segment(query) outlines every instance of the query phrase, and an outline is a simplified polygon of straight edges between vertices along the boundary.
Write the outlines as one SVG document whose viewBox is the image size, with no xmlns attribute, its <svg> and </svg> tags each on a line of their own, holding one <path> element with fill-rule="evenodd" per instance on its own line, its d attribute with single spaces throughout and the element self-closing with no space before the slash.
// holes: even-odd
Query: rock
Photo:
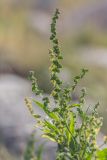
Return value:
<svg viewBox="0 0 107 160">
<path fill-rule="evenodd" d="M 104 28 L 106 32 L 107 28 L 107 0 L 104 0 L 100 1 L 90 1 L 85 5 L 83 5 L 79 7 L 73 8 L 71 11 L 71 8 L 65 16 L 60 25 L 60 27 L 63 33 L 66 35 L 68 33 L 69 35 L 71 31 L 73 35 L 75 32 L 76 34 L 80 32 L 81 29 L 86 27 L 88 23 L 88 27 L 91 26 L 91 28 L 93 24 L 99 29 L 104 30 Z"/>
<path fill-rule="evenodd" d="M 54 0 L 38 0 L 37 3 L 37 8 L 41 9 L 42 10 L 53 10 L 53 8 L 55 8 L 57 0 L 56 2 L 56 0 L 52 1 Z"/>
<path fill-rule="evenodd" d="M 84 63 L 95 66 L 100 67 L 107 68 L 107 49 L 105 48 L 101 48 L 90 47 L 86 48 L 80 49 L 82 50 L 78 53 L 81 54 L 81 58 Z M 90 56 L 91 55 L 93 56 Z"/>
<path fill-rule="evenodd" d="M 44 35 L 45 36 L 49 35 L 50 26 L 50 22 L 51 18 L 49 14 L 45 12 L 41 11 L 30 11 L 28 17 L 28 23 L 30 27 L 34 30 L 38 31 L 39 33 Z"/>
<path fill-rule="evenodd" d="M 6 148 L 2 145 L 0 145 L 0 160 L 20 160 L 20 158 L 17 159 L 17 158 L 10 154 Z"/>
<path fill-rule="evenodd" d="M 68 68 L 64 68 L 60 71 L 59 76 L 59 78 L 62 79 L 65 85 L 69 83 L 70 85 L 71 83 L 71 72 Z"/>
<path fill-rule="evenodd" d="M 0 103 L 1 101 L 0 106 L 0 138 L 1 136 L 3 141 L 4 140 L 9 148 L 11 148 L 17 151 L 21 149 L 20 146 L 21 148 L 23 143 L 24 145 L 25 140 L 30 133 L 31 133 L 33 124 L 32 121 L 32 119 L 28 113 L 24 104 L 24 97 L 30 93 L 31 93 L 30 89 L 30 85 L 29 82 L 17 76 L 11 75 L 0 75 Z M 15 142 L 17 141 L 18 143 Z"/>
<path fill-rule="evenodd" d="M 0 75 L 0 120 L 0 142 L 4 143 L 10 151 L 15 152 L 13 153 L 21 154 L 24 152 L 27 142 L 27 141 L 33 130 L 35 122 L 27 109 L 27 108 L 24 103 L 24 99 L 26 96 L 29 97 L 33 96 L 31 90 L 31 86 L 29 82 L 29 81 L 14 75 L 4 74 L 6 75 Z M 55 144 L 51 143 L 46 143 L 45 150 L 48 155 L 44 153 L 44 154 L 47 160 L 48 159 L 47 156 L 55 157 L 53 152 Z M 37 146 L 42 143 L 45 140 L 41 139 L 39 129 L 37 132 L 36 138 L 38 139 L 38 143 L 36 143 L 36 147 Z M 41 113 L 43 116 L 43 114 L 35 105 L 35 110 L 37 113 Z M 36 99 L 39 100 L 41 99 L 37 97 Z"/>
</svg>

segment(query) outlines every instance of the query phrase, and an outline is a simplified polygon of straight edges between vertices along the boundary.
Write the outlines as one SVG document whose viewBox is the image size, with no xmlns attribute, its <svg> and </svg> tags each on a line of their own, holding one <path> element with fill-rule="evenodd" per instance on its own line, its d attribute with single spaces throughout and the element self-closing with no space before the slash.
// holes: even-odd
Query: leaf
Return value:
<svg viewBox="0 0 107 160">
<path fill-rule="evenodd" d="M 39 102 L 34 99 L 31 100 L 42 109 L 43 109 L 44 112 L 51 118 L 57 120 L 59 120 L 59 116 L 58 118 L 57 114 L 54 113 L 49 111 L 49 109 L 44 106 L 45 105 Z"/>
<path fill-rule="evenodd" d="M 73 113 L 71 111 L 69 117 L 70 115 L 70 117 L 68 126 L 66 134 L 67 134 L 68 140 L 68 142 L 69 144 L 74 133 L 74 120 Z"/>
<path fill-rule="evenodd" d="M 48 115 L 50 111 L 49 110 L 48 108 L 43 105 L 45 104 L 40 103 L 42 102 L 37 101 L 34 99 L 31 100 L 39 107 L 49 116 L 50 115 Z"/>
<path fill-rule="evenodd" d="M 41 118 L 41 116 L 37 114 L 33 114 L 33 117 L 37 119 Z"/>
<path fill-rule="evenodd" d="M 80 107 L 80 104 L 73 104 L 70 106 L 75 107 Z"/>
<path fill-rule="evenodd" d="M 92 156 L 93 158 L 92 154 L 87 153 L 89 154 L 86 156 L 86 160 L 92 160 Z"/>
<path fill-rule="evenodd" d="M 59 119 L 58 115 L 52 112 L 50 112 L 49 115 L 52 119 L 54 119 L 58 121 Z"/>
<path fill-rule="evenodd" d="M 45 120 L 44 122 L 45 126 L 46 126 L 50 129 L 52 130 L 58 134 L 59 132 L 58 128 L 49 122 Z"/>
<path fill-rule="evenodd" d="M 36 99 L 32 99 L 33 102 L 41 108 L 44 109 L 45 106 L 41 103 L 40 102 L 35 100 Z"/>
<path fill-rule="evenodd" d="M 70 125 L 69 126 L 70 132 L 74 134 L 74 119 L 72 111 L 70 114 Z"/>
<path fill-rule="evenodd" d="M 107 160 L 107 148 L 106 148 L 102 150 L 97 152 L 97 160 Z"/>
<path fill-rule="evenodd" d="M 47 138 L 54 142 L 56 142 L 56 140 L 54 136 L 50 133 L 46 134 L 43 134 L 42 136 L 43 138 Z"/>
</svg>

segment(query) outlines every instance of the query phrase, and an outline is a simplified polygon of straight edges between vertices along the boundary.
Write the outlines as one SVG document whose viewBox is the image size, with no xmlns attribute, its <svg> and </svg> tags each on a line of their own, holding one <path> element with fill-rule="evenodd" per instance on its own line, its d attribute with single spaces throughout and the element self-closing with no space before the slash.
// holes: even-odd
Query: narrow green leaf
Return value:
<svg viewBox="0 0 107 160">
<path fill-rule="evenodd" d="M 54 113 L 49 111 L 50 110 L 43 105 L 45 104 L 39 103 L 41 102 L 34 100 L 36 99 L 32 99 L 32 101 L 42 109 L 43 109 L 44 112 L 51 118 L 57 120 L 59 120 L 59 116 L 58 118 L 57 114 Z"/>
<path fill-rule="evenodd" d="M 56 141 L 55 137 L 51 134 L 43 134 L 42 136 L 43 138 L 47 138 L 52 141 L 55 142 L 56 142 Z"/>
<path fill-rule="evenodd" d="M 33 102 L 41 108 L 44 109 L 44 105 L 40 102 L 35 100 L 36 99 L 32 99 Z"/>
<path fill-rule="evenodd" d="M 69 115 L 70 117 L 68 127 L 66 130 L 66 132 L 68 139 L 68 143 L 70 143 L 72 136 L 73 134 L 74 136 L 74 120 L 73 113 L 72 112 L 68 113 L 71 115 Z"/>
<path fill-rule="evenodd" d="M 45 120 L 44 123 L 49 129 L 53 130 L 53 132 L 55 132 L 59 133 L 59 132 L 58 128 L 49 122 Z"/>
<path fill-rule="evenodd" d="M 80 107 L 80 104 L 72 104 L 71 107 Z"/>
<path fill-rule="evenodd" d="M 33 114 L 33 117 L 37 119 L 41 118 L 41 116 L 37 114 Z"/>
<path fill-rule="evenodd" d="M 52 112 L 50 112 L 49 115 L 52 119 L 54 119 L 58 121 L 59 119 L 58 115 Z"/>
</svg>

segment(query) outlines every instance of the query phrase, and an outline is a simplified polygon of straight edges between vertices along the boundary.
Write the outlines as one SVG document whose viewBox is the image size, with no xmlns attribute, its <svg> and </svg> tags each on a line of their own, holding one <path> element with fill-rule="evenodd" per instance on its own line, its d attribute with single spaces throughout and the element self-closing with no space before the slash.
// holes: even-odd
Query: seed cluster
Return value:
<svg viewBox="0 0 107 160">
<path fill-rule="evenodd" d="M 62 56 L 59 46 L 58 38 L 56 36 L 56 20 L 58 19 L 59 15 L 60 14 L 58 9 L 56 9 L 56 11 L 52 19 L 51 29 L 51 33 L 50 40 L 52 41 L 52 45 L 53 45 L 51 50 L 49 50 L 51 64 L 50 68 L 51 76 L 51 81 L 52 83 L 54 88 L 52 92 L 52 95 L 57 102 L 59 98 L 60 100 L 60 93 L 61 89 L 62 81 L 59 79 L 58 74 L 59 73 L 61 68 L 62 68 L 62 65 L 60 63 L 61 58 L 62 60 Z"/>
<path fill-rule="evenodd" d="M 36 75 L 35 77 L 35 72 L 34 71 L 30 71 L 29 74 L 29 80 L 31 80 L 32 84 L 32 92 L 36 94 L 36 95 L 40 95 L 42 92 L 39 88 L 37 82 Z"/>
</svg>

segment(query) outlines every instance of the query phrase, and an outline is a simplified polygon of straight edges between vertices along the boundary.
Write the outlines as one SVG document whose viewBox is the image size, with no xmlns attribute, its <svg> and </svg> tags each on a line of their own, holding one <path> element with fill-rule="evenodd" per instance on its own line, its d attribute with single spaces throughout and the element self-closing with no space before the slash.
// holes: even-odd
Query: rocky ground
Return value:
<svg viewBox="0 0 107 160">
<path fill-rule="evenodd" d="M 18 154 L 23 154 L 28 140 L 33 130 L 35 124 L 32 117 L 31 116 L 24 103 L 24 98 L 27 96 L 33 96 L 31 92 L 30 82 L 24 79 L 14 75 L 8 75 L 10 74 L 6 75 L 0 75 L 0 120 L 0 142 L 6 145 L 7 148 L 12 152 Z M 48 154 L 44 154 L 44 157 L 49 158 L 48 156 L 54 155 L 52 151 L 53 150 L 55 145 L 50 143 L 46 143 L 45 149 Z M 40 136 L 40 132 L 37 131 L 37 135 L 38 142 L 36 143 L 36 147 L 43 142 L 39 136 Z M 35 111 L 42 114 L 40 110 L 35 106 Z"/>
</svg>

